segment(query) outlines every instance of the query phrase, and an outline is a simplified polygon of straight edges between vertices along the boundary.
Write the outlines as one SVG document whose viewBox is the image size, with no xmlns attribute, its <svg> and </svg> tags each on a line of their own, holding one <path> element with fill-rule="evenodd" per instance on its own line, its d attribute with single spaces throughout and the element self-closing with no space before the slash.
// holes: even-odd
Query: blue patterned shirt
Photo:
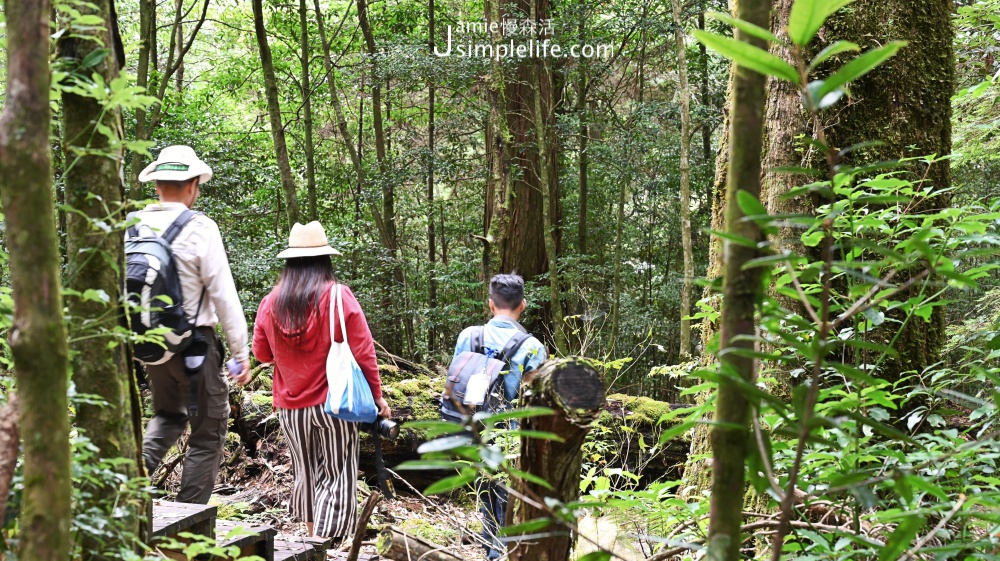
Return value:
<svg viewBox="0 0 1000 561">
<path fill-rule="evenodd" d="M 517 398 L 521 381 L 524 374 L 539 367 L 548 358 L 544 345 L 534 337 L 530 337 L 521 346 L 510 360 L 510 369 L 503 377 L 505 396 L 509 401 Z M 519 331 L 517 322 L 509 317 L 498 315 L 489 321 L 485 327 L 483 337 L 484 354 L 492 358 L 496 358 L 510 339 Z M 472 326 L 463 330 L 458 339 L 453 358 L 466 351 L 471 351 L 471 343 L 473 332 L 479 326 Z"/>
</svg>

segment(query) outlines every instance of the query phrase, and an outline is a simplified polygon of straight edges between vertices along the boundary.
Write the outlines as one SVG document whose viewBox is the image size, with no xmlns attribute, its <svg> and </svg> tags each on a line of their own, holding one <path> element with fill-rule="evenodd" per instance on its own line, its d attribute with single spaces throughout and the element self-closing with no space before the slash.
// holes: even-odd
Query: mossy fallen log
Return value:
<svg viewBox="0 0 1000 561">
<path fill-rule="evenodd" d="M 586 463 L 612 469 L 619 468 L 640 476 L 644 482 L 679 476 L 688 454 L 690 443 L 688 436 L 677 437 L 659 448 L 658 439 L 664 429 L 673 426 L 673 422 L 658 424 L 660 417 L 681 405 L 657 401 L 649 398 L 615 394 L 609 396 L 603 410 L 595 422 L 584 448 Z M 418 459 L 417 449 L 425 440 L 423 433 L 406 427 L 406 423 L 417 420 L 439 420 L 439 399 L 444 387 L 445 375 L 444 371 L 424 367 L 420 372 L 394 366 L 380 365 L 384 395 L 392 408 L 394 420 L 401 423 L 400 437 L 395 441 L 383 441 L 383 455 L 387 466 L 391 468 L 405 461 Z M 368 476 L 375 476 L 374 445 L 370 435 L 362 434 L 360 469 Z M 421 488 L 440 478 L 440 474 L 432 471 L 409 471 L 402 474 L 415 486 Z"/>
</svg>

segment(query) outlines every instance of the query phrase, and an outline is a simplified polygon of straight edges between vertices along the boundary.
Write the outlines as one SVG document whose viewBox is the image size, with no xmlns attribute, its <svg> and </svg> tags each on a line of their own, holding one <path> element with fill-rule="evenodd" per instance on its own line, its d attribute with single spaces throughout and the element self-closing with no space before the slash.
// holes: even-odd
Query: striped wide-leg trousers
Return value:
<svg viewBox="0 0 1000 561">
<path fill-rule="evenodd" d="M 356 485 L 359 460 L 359 434 L 357 424 L 340 420 L 325 413 L 322 405 L 299 409 L 278 409 L 278 416 L 281 428 L 288 442 L 294 473 L 294 482 L 290 506 L 291 514 L 306 523 L 313 522 L 316 536 L 329 537 L 351 537 L 355 531 L 357 512 Z"/>
</svg>

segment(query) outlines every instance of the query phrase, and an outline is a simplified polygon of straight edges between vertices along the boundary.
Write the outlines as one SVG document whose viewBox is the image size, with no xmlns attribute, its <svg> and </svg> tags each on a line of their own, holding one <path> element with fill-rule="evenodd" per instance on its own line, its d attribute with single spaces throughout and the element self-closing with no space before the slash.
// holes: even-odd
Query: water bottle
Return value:
<svg viewBox="0 0 1000 561">
<path fill-rule="evenodd" d="M 231 358 L 226 364 L 229 371 L 229 375 L 234 378 L 238 376 L 242 373 L 243 369 L 242 362 L 237 361 L 235 358 Z"/>
</svg>

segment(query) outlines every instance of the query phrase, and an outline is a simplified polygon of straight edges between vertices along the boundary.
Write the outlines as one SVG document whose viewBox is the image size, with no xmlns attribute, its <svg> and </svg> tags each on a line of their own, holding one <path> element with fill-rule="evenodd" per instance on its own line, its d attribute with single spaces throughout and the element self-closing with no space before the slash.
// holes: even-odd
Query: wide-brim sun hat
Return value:
<svg viewBox="0 0 1000 561">
<path fill-rule="evenodd" d="M 198 176 L 200 185 L 206 183 L 212 178 L 212 169 L 198 157 L 192 147 L 181 145 L 175 145 L 163 148 L 155 161 L 147 166 L 138 176 L 139 182 L 159 181 L 186 181 Z"/>
<path fill-rule="evenodd" d="M 289 247 L 280 253 L 276 257 L 285 259 L 326 255 L 341 255 L 341 253 L 329 245 L 323 226 L 317 221 L 312 221 L 307 224 L 295 223 L 292 228 L 289 237 Z"/>
</svg>

